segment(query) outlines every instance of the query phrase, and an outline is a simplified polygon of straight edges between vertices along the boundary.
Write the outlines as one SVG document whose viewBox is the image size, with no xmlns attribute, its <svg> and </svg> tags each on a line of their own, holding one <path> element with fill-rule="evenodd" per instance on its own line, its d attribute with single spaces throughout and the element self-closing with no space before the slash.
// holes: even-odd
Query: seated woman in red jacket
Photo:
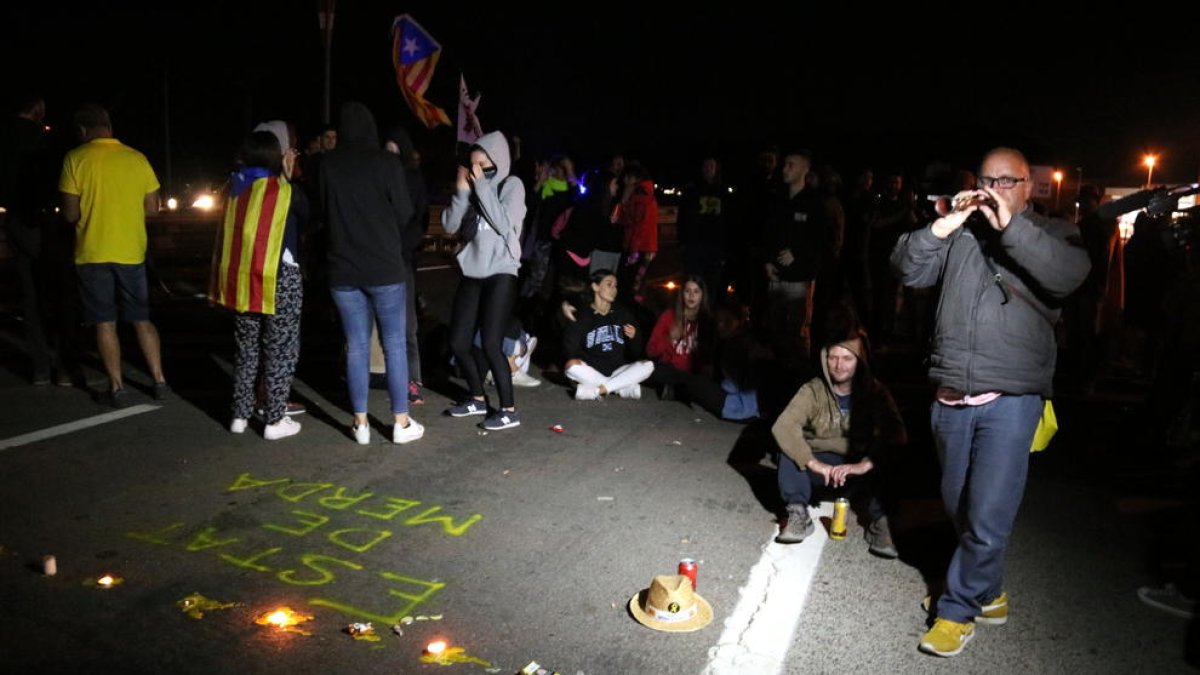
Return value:
<svg viewBox="0 0 1200 675">
<path fill-rule="evenodd" d="M 759 417 L 758 388 L 769 366 L 769 351 L 756 342 L 747 330 L 748 318 L 744 306 L 730 299 L 719 300 L 710 318 L 703 281 L 697 277 L 688 277 L 674 310 L 667 309 L 659 319 L 650 341 L 649 354 L 656 359 L 653 381 L 663 385 L 663 399 L 679 399 L 696 404 L 724 420 L 747 421 Z"/>
<path fill-rule="evenodd" d="M 673 400 L 676 389 L 685 389 L 689 380 L 695 375 L 711 379 L 711 356 L 715 339 L 705 283 L 701 277 L 693 275 L 686 279 L 673 307 L 663 311 L 652 332 L 647 348 L 647 354 L 655 363 L 653 381 L 663 386 L 662 399 Z"/>
</svg>

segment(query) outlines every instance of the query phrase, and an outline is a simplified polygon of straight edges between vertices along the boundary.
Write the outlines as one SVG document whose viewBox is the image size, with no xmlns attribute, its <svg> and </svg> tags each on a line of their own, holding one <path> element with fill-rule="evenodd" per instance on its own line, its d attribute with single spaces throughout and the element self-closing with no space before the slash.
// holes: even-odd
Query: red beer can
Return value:
<svg viewBox="0 0 1200 675">
<path fill-rule="evenodd" d="M 698 565 L 693 559 L 685 558 L 680 561 L 678 567 L 678 574 L 684 576 L 688 577 L 695 591 L 697 584 L 697 577 Z"/>
</svg>

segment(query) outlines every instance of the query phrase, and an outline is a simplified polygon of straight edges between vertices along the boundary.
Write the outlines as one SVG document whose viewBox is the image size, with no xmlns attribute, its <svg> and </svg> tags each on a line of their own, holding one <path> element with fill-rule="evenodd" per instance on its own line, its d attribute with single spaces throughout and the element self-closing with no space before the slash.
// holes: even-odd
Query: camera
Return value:
<svg viewBox="0 0 1200 675">
<path fill-rule="evenodd" d="M 990 197 L 984 194 L 973 193 L 954 198 L 951 205 L 953 211 L 962 211 L 974 206 L 986 206 L 994 210 L 997 208 L 996 202 Z"/>
</svg>

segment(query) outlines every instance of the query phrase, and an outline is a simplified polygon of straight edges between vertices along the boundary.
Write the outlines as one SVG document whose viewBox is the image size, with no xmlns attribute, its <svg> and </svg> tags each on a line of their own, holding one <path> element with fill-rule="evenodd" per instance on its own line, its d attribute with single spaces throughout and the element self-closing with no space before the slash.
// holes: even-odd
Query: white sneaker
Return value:
<svg viewBox="0 0 1200 675">
<path fill-rule="evenodd" d="M 512 384 L 516 387 L 530 388 L 539 386 L 542 382 L 525 372 L 518 371 L 512 375 Z"/>
<path fill-rule="evenodd" d="M 622 399 L 628 399 L 639 400 L 641 397 L 641 389 L 640 384 L 633 384 L 621 389 L 616 392 Z"/>
<path fill-rule="evenodd" d="M 276 440 L 295 435 L 299 433 L 301 429 L 301 424 L 290 417 L 284 416 L 280 421 L 274 424 L 269 424 L 264 427 L 263 435 L 266 440 Z"/>
<path fill-rule="evenodd" d="M 410 417 L 408 427 L 394 424 L 393 429 L 393 443 L 398 444 L 405 444 L 422 438 L 425 430 L 424 426 L 419 423 Z"/>
<path fill-rule="evenodd" d="M 599 399 L 599 394 L 598 387 L 579 384 L 575 392 L 575 400 L 595 400 Z"/>
<path fill-rule="evenodd" d="M 248 420 L 245 418 L 234 418 L 231 423 L 229 429 L 231 433 L 240 434 L 245 432 L 248 426 Z"/>
<path fill-rule="evenodd" d="M 353 434 L 357 443 L 361 445 L 369 445 L 371 439 L 370 426 L 368 422 L 361 425 L 356 425 L 352 427 Z"/>
</svg>

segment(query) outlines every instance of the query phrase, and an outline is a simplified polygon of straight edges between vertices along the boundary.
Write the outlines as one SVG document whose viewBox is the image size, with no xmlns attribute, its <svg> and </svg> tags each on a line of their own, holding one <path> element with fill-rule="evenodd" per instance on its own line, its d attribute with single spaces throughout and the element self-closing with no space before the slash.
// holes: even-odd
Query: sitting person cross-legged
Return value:
<svg viewBox="0 0 1200 675">
<path fill-rule="evenodd" d="M 624 398 L 638 399 L 641 395 L 640 383 L 649 378 L 655 367 L 649 360 L 637 360 L 643 349 L 641 334 L 630 311 L 614 303 L 617 295 L 617 277 L 610 270 L 597 270 L 591 277 L 592 299 L 589 305 L 580 308 L 573 320 L 568 322 L 563 334 L 563 350 L 567 359 L 564 368 L 565 376 L 578 383 L 575 395 L 576 400 L 595 400 L 613 392 Z"/>
</svg>

